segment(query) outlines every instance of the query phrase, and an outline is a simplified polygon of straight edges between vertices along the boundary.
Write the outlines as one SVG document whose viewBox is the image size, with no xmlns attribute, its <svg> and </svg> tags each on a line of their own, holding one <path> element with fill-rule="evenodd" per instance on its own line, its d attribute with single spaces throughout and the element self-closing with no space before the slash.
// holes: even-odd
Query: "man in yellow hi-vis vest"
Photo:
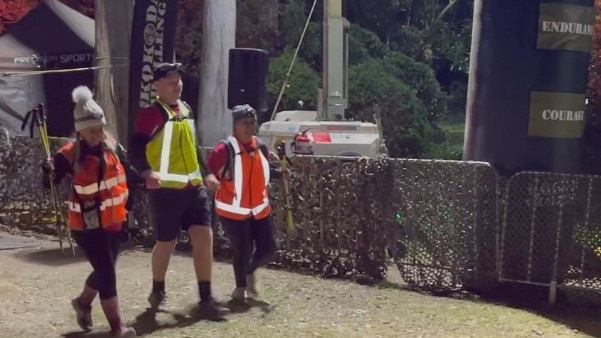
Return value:
<svg viewBox="0 0 601 338">
<path fill-rule="evenodd" d="M 179 64 L 164 63 L 156 67 L 153 74 L 153 83 L 158 96 L 153 104 L 141 110 L 137 115 L 130 150 L 131 161 L 146 179 L 146 187 L 149 191 L 151 207 L 157 240 L 152 253 L 153 287 L 148 300 L 153 307 L 157 307 L 165 302 L 165 278 L 169 262 L 181 229 L 186 230 L 190 236 L 193 248 L 193 258 L 200 296 L 200 314 L 211 319 L 219 319 L 227 310 L 214 301 L 211 292 L 212 255 L 213 245 L 210 202 L 206 187 L 213 191 L 219 187 L 219 181 L 208 172 L 200 146 L 197 142 L 195 123 L 190 107 L 180 99 L 182 90 L 181 70 Z"/>
</svg>

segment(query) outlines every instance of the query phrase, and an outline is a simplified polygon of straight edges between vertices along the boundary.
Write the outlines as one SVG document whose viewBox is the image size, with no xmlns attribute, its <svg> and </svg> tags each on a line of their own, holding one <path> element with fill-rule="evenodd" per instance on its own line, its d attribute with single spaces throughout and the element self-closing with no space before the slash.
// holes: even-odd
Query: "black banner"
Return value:
<svg viewBox="0 0 601 338">
<path fill-rule="evenodd" d="M 152 102 L 152 98 L 155 94 L 151 84 L 152 71 L 155 66 L 163 62 L 174 62 L 175 39 L 178 7 L 178 1 L 170 0 L 136 0 L 135 3 L 131 36 L 129 91 L 128 138 L 132 134 L 135 117 L 138 111 Z"/>
<path fill-rule="evenodd" d="M 586 51 L 591 42 L 590 29 L 594 0 L 564 0 L 551 2 L 547 0 L 507 0 L 499 1 L 475 0 L 474 5 L 474 17 L 468 87 L 465 142 L 463 160 L 489 162 L 500 175 L 508 177 L 520 171 L 536 171 L 577 174 L 582 173 L 585 145 L 582 135 L 586 124 L 586 102 L 590 57 Z"/>
</svg>

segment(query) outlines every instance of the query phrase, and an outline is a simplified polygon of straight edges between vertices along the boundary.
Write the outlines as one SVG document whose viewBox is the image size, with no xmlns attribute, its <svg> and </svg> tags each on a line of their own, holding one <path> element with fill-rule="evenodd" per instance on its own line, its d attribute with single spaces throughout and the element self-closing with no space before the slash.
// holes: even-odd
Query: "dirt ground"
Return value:
<svg viewBox="0 0 601 338">
<path fill-rule="evenodd" d="M 393 280 L 380 287 L 362 286 L 348 282 L 322 279 L 281 271 L 265 269 L 260 272 L 262 296 L 248 311 L 229 314 L 223 322 L 199 321 L 189 314 L 197 298 L 197 292 L 190 258 L 182 255 L 174 256 L 171 262 L 167 283 L 169 298 L 166 312 L 153 315 L 147 311 L 146 297 L 150 287 L 150 254 L 142 250 L 125 250 L 118 265 L 119 290 L 124 319 L 133 324 L 141 335 L 152 337 L 345 337 L 580 337 L 601 336 L 601 318 L 594 315 L 571 312 L 544 315 L 476 300 L 465 300 L 428 296 L 405 290 Z M 69 302 L 79 291 L 90 267 L 82 257 L 71 257 L 69 253 L 61 254 L 56 242 L 37 239 L 34 243 L 36 247 L 0 251 L 0 337 L 102 337 L 106 335 L 107 324 L 96 302 L 94 310 L 96 328 L 91 334 L 83 335 L 78 332 Z M 233 273 L 228 263 L 214 263 L 214 287 L 216 296 L 226 301 L 233 285 Z"/>
</svg>

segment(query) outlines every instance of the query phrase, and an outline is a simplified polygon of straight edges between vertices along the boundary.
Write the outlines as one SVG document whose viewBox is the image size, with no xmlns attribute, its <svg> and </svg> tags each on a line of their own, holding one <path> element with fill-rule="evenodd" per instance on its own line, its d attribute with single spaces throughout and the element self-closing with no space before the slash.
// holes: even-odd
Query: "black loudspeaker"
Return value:
<svg viewBox="0 0 601 338">
<path fill-rule="evenodd" d="M 269 65 L 268 54 L 267 50 L 246 48 L 234 48 L 229 50 L 229 65 L 228 88 L 228 108 L 232 109 L 235 105 L 248 104 L 254 108 L 259 112 L 263 112 L 267 111 L 267 102 L 266 79 Z"/>
</svg>

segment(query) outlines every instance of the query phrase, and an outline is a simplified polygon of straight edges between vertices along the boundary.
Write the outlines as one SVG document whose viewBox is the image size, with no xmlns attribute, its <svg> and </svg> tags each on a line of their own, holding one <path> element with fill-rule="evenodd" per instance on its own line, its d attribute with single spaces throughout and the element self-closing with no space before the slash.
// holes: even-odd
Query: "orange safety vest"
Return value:
<svg viewBox="0 0 601 338">
<path fill-rule="evenodd" d="M 80 231 L 86 229 L 93 228 L 94 224 L 86 224 L 85 217 L 98 217 L 93 220 L 104 229 L 108 231 L 121 231 L 123 223 L 126 219 L 127 214 L 126 205 L 128 197 L 128 190 L 125 171 L 116 154 L 108 149 L 104 149 L 104 155 L 105 166 L 103 176 L 99 178 L 100 160 L 97 156 L 86 156 L 80 161 L 79 166 L 73 174 L 72 181 L 72 192 L 69 199 L 66 203 L 68 207 L 68 226 L 73 230 Z M 74 163 L 74 146 L 72 142 L 62 147 L 59 151 L 70 163 Z"/>
<path fill-rule="evenodd" d="M 225 179 L 223 174 L 221 178 L 221 185 L 215 195 L 215 210 L 216 214 L 222 217 L 234 220 L 245 220 L 253 216 L 257 220 L 262 219 L 270 215 L 272 210 L 269 201 L 267 188 L 270 178 L 270 171 L 268 160 L 258 148 L 258 142 L 256 137 L 254 137 L 251 145 L 254 150 L 252 156 L 240 142 L 234 136 L 230 136 L 226 139 L 234 153 L 230 155 L 230 162 L 233 158 L 233 163 L 230 163 L 231 179 Z"/>
</svg>

